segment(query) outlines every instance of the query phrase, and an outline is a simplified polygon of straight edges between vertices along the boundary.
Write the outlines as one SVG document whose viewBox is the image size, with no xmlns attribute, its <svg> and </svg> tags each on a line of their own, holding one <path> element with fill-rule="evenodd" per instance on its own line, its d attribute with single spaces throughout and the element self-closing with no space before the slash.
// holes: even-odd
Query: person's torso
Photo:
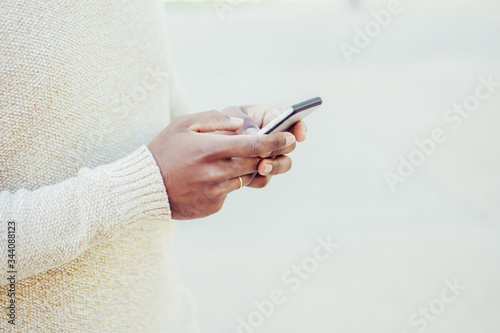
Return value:
<svg viewBox="0 0 500 333">
<path fill-rule="evenodd" d="M 147 143 L 169 122 L 169 63 L 162 1 L 56 1 L 26 1 L 8 0 L 0 2 L 0 189 L 14 191 L 19 188 L 36 189 L 74 176 L 81 167 L 93 167 L 115 161 Z M 113 240 L 99 245 L 63 266 L 18 282 L 17 300 L 19 305 L 17 327 L 20 331 L 145 332 L 169 331 L 185 319 L 177 275 L 170 254 L 172 223 L 146 222 L 128 229 Z M 2 320 L 0 328 L 7 323 Z"/>
</svg>

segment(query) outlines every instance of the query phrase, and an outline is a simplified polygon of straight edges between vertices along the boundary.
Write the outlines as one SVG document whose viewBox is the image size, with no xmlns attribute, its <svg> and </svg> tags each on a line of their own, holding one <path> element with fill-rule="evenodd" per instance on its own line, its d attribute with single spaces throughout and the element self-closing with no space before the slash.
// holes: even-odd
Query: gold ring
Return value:
<svg viewBox="0 0 500 333">
<path fill-rule="evenodd" d="M 240 186 L 239 188 L 240 190 L 243 186 L 243 181 L 241 175 L 239 178 L 240 182 Z"/>
</svg>

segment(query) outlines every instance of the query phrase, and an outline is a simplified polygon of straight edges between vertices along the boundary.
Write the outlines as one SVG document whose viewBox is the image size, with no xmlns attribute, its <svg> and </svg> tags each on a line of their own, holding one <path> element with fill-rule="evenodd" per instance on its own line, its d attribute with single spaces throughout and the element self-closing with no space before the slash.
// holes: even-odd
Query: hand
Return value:
<svg viewBox="0 0 500 333">
<path fill-rule="evenodd" d="M 295 145 L 295 137 L 289 133 L 279 133 L 263 136 L 230 136 L 207 133 L 221 131 L 238 131 L 243 124 L 243 120 L 229 117 L 217 111 L 209 111 L 200 113 L 179 116 L 154 138 L 148 146 L 160 169 L 168 195 L 173 219 L 192 219 L 208 216 L 220 210 L 228 193 L 238 189 L 240 185 L 239 176 L 243 181 L 243 185 L 249 184 L 252 180 L 260 162 L 259 156 L 278 156 L 289 147 Z"/>
<path fill-rule="evenodd" d="M 225 134 L 255 134 L 261 128 L 267 124 L 282 112 L 279 108 L 271 106 L 233 106 L 223 109 L 221 112 L 229 116 L 244 119 L 244 125 L 236 132 Z M 282 174 L 288 172 L 292 166 L 292 161 L 288 156 L 284 155 L 294 150 L 295 144 L 281 153 L 285 156 L 280 156 L 272 159 L 268 158 L 262 160 L 258 167 L 258 174 L 248 186 L 256 188 L 261 188 L 266 186 L 270 180 L 272 175 Z M 290 131 L 295 137 L 297 142 L 305 142 L 307 129 L 304 121 L 299 121 Z"/>
</svg>

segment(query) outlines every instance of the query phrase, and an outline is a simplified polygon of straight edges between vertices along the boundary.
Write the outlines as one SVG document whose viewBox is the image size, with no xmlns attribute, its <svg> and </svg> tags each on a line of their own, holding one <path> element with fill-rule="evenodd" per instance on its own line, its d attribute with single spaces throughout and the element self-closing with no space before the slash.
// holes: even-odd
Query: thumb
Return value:
<svg viewBox="0 0 500 333">
<path fill-rule="evenodd" d="M 201 133 L 207 132 L 224 131 L 236 131 L 241 128 L 244 120 L 227 116 L 217 111 L 207 111 L 199 113 L 193 115 L 192 122 L 188 129 L 188 130 Z"/>
<path fill-rule="evenodd" d="M 231 106 L 225 108 L 221 111 L 222 113 L 233 117 L 240 118 L 244 120 L 243 126 L 239 129 L 238 134 L 254 134 L 258 132 L 260 128 L 255 120 L 242 110 L 242 107 L 235 106 Z"/>
<path fill-rule="evenodd" d="M 250 117 L 245 115 L 243 119 L 244 121 L 243 125 L 240 130 L 243 134 L 254 134 L 258 132 L 260 128 L 259 127 L 256 121 L 254 120 Z"/>
</svg>

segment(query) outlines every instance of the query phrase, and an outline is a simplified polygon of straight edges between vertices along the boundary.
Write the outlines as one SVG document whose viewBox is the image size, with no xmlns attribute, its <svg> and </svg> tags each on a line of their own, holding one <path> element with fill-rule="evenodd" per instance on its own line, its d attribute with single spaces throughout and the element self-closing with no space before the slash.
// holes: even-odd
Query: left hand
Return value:
<svg viewBox="0 0 500 333">
<path fill-rule="evenodd" d="M 249 106 L 233 106 L 225 108 L 220 112 L 229 116 L 243 119 L 244 123 L 239 131 L 227 134 L 254 134 L 260 129 L 280 114 L 282 110 L 273 106 L 263 106 L 251 105 Z M 266 158 L 262 159 L 258 166 L 258 173 L 248 186 L 255 188 L 261 188 L 266 186 L 273 175 L 282 174 L 287 172 L 291 169 L 292 162 L 291 158 L 285 154 L 289 153 L 295 149 L 295 144 L 285 149 L 281 155 L 274 158 Z M 304 121 L 299 121 L 290 131 L 295 137 L 297 142 L 305 142 L 307 129 Z"/>
</svg>

